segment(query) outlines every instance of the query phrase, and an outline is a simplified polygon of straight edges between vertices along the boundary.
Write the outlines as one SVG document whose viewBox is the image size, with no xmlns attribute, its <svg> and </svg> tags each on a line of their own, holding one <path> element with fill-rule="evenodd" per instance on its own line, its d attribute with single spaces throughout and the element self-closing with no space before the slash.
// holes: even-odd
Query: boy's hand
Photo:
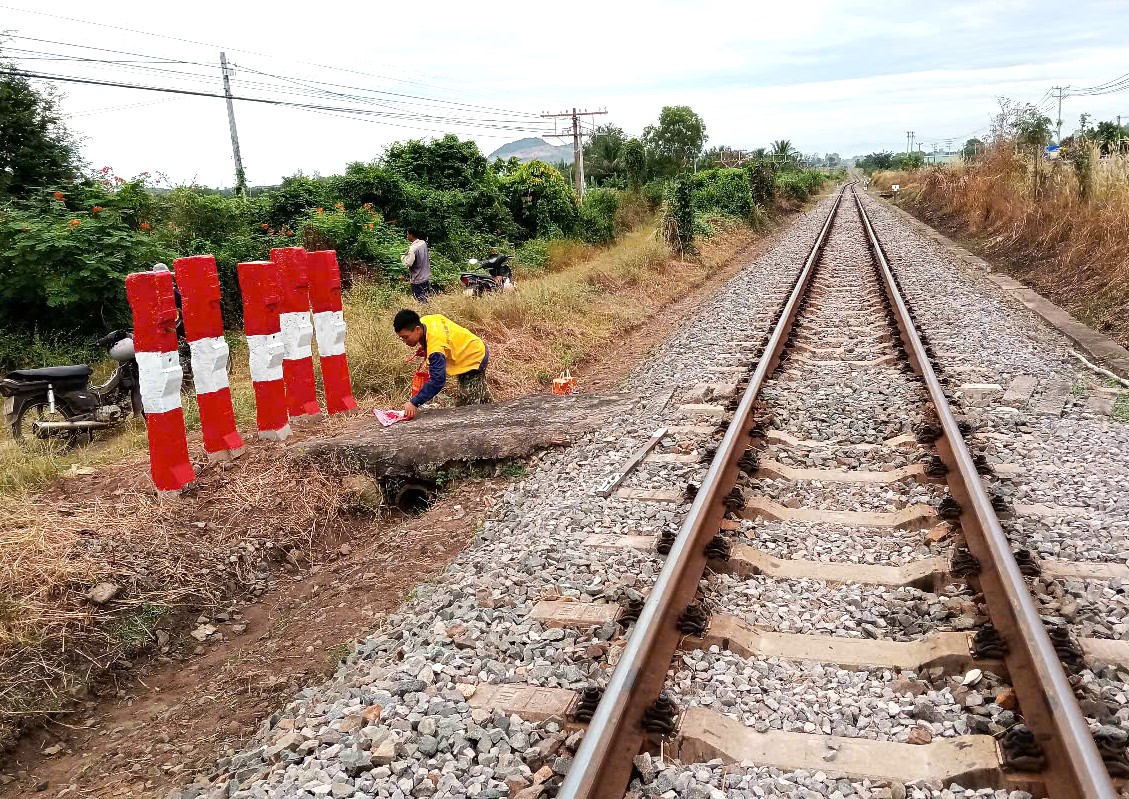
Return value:
<svg viewBox="0 0 1129 799">
<path fill-rule="evenodd" d="M 409 401 L 404 404 L 403 411 L 405 420 L 411 420 L 415 418 L 417 411 L 417 406 Z"/>
</svg>

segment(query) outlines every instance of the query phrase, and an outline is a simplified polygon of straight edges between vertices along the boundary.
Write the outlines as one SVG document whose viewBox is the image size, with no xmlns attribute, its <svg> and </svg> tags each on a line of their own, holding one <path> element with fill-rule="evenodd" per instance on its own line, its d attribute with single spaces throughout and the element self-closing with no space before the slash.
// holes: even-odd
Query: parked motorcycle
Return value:
<svg viewBox="0 0 1129 799">
<path fill-rule="evenodd" d="M 96 345 L 108 348 L 109 356 L 119 364 L 104 384 L 92 386 L 88 383 L 93 370 L 89 365 L 73 365 L 12 371 L 0 381 L 0 396 L 4 397 L 5 422 L 10 426 L 14 438 L 27 448 L 39 447 L 50 453 L 58 453 L 75 446 L 90 443 L 95 431 L 115 427 L 126 419 L 127 415 L 142 416 L 143 412 L 132 331 L 117 330 L 99 340 Z"/>
<path fill-rule="evenodd" d="M 463 272 L 460 276 L 460 281 L 466 288 L 465 292 L 468 296 L 481 297 L 484 293 L 495 292 L 509 292 L 515 290 L 515 283 L 512 269 L 509 265 L 510 256 L 498 254 L 493 254 L 481 264 L 482 271 Z M 473 258 L 468 261 L 469 266 L 475 267 L 479 265 L 479 261 Z"/>
</svg>

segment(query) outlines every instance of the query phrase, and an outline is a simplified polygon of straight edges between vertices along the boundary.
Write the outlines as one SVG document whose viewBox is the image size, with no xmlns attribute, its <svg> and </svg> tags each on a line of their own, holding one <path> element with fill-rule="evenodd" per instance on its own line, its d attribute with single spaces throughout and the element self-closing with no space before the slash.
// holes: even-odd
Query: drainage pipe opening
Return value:
<svg viewBox="0 0 1129 799">
<path fill-rule="evenodd" d="M 413 515 L 417 515 L 426 511 L 435 499 L 437 489 L 435 485 L 414 481 L 401 483 L 393 488 L 389 495 L 391 504 L 402 512 Z"/>
</svg>

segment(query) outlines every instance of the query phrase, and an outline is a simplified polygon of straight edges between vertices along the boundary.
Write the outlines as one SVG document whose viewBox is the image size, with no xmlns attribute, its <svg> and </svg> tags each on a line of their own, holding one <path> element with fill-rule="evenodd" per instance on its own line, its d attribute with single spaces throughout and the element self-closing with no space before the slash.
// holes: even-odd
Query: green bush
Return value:
<svg viewBox="0 0 1129 799">
<path fill-rule="evenodd" d="M 641 193 L 650 206 L 652 210 L 657 210 L 663 203 L 666 197 L 667 189 L 667 182 L 663 180 L 652 180 L 642 186 Z"/>
<path fill-rule="evenodd" d="M 331 207 L 337 199 L 332 183 L 328 179 L 307 177 L 300 174 L 284 178 L 280 186 L 266 191 L 258 199 L 263 210 L 264 222 L 277 229 L 282 227 L 318 207 Z"/>
<path fill-rule="evenodd" d="M 537 238 L 528 240 L 518 248 L 514 261 L 515 269 L 527 273 L 539 273 L 544 271 L 550 261 L 549 240 Z"/>
<path fill-rule="evenodd" d="M 691 180 L 694 210 L 700 213 L 716 211 L 741 219 L 750 219 L 753 215 L 754 201 L 747 173 L 741 169 L 727 169 L 723 168 L 703 171 L 694 175 Z"/>
<path fill-rule="evenodd" d="M 667 198 L 668 211 L 664 226 L 668 243 L 682 251 L 690 253 L 694 252 L 693 242 L 694 236 L 694 214 L 692 181 L 688 178 L 678 178 L 670 183 Z"/>
<path fill-rule="evenodd" d="M 753 201 L 757 205 L 764 211 L 770 210 L 773 206 L 776 194 L 775 169 L 771 161 L 759 160 L 751 163 L 745 167 L 747 174 Z"/>
<path fill-rule="evenodd" d="M 26 203 L 9 206 L 0 212 L 0 315 L 8 330 L 29 330 L 38 324 L 46 332 L 61 330 L 88 335 L 104 333 L 108 327 L 128 326 L 130 317 L 124 290 L 124 279 L 130 272 L 150 269 L 155 262 L 171 260 L 172 254 L 152 233 L 149 222 L 134 225 L 138 209 L 121 206 L 120 202 L 89 185 L 64 192 L 41 192 Z M 92 197 L 102 201 L 89 204 Z"/>
<path fill-rule="evenodd" d="M 576 229 L 579 217 L 579 211 L 576 197 L 572 189 L 558 170 L 548 164 L 536 160 L 522 165 L 515 171 L 501 178 L 501 187 L 509 209 L 524 238 L 558 238 L 570 236 Z"/>
<path fill-rule="evenodd" d="M 777 191 L 785 197 L 796 202 L 804 202 L 821 187 L 828 178 L 824 173 L 812 170 L 797 170 L 777 174 L 775 180 Z"/>
<path fill-rule="evenodd" d="M 580 216 L 579 233 L 582 240 L 595 244 L 603 244 L 614 240 L 616 233 L 616 215 L 619 205 L 618 191 L 602 188 L 593 188 L 586 192 L 580 207 Z"/>
</svg>

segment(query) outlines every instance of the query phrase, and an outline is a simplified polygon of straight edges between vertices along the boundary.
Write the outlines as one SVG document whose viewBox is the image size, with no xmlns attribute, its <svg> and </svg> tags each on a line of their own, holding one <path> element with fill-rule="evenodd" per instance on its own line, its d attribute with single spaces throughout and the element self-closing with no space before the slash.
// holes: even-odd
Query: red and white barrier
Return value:
<svg viewBox="0 0 1129 799">
<path fill-rule="evenodd" d="M 310 318 L 310 302 L 307 254 L 303 247 L 275 248 L 270 251 L 270 260 L 279 265 L 283 298 L 281 306 L 280 325 L 284 349 L 283 371 L 289 414 L 294 421 L 321 418 L 321 409 L 318 403 L 311 345 L 313 336 L 313 328 Z"/>
<path fill-rule="evenodd" d="M 152 271 L 128 275 L 125 282 L 127 296 L 133 316 L 135 356 L 139 372 L 139 387 L 147 426 L 152 478 L 159 494 L 176 494 L 196 479 L 189 456 L 180 390 L 183 377 L 179 358 L 176 328 L 177 312 L 175 300 L 173 276 L 164 265 L 159 265 Z"/>
<path fill-rule="evenodd" d="M 308 267 L 309 289 L 327 409 L 330 415 L 355 410 L 358 405 L 352 393 L 350 376 L 345 347 L 346 327 L 342 311 L 341 280 L 335 250 L 307 252 L 306 259 Z"/>
<path fill-rule="evenodd" d="M 221 290 L 215 259 L 210 254 L 176 259 L 174 263 L 176 281 L 181 293 L 183 322 L 191 353 L 192 373 L 200 416 L 203 441 L 209 461 L 232 460 L 244 452 L 244 443 L 236 427 L 228 376 L 230 352 L 225 339 L 221 306 Z"/>
<path fill-rule="evenodd" d="M 239 281 L 243 298 L 245 331 L 249 349 L 250 368 L 256 400 L 257 421 L 260 439 L 283 440 L 291 436 L 283 371 L 284 346 L 280 327 L 280 312 L 282 293 L 279 266 L 272 261 L 241 263 L 237 268 Z"/>
</svg>

